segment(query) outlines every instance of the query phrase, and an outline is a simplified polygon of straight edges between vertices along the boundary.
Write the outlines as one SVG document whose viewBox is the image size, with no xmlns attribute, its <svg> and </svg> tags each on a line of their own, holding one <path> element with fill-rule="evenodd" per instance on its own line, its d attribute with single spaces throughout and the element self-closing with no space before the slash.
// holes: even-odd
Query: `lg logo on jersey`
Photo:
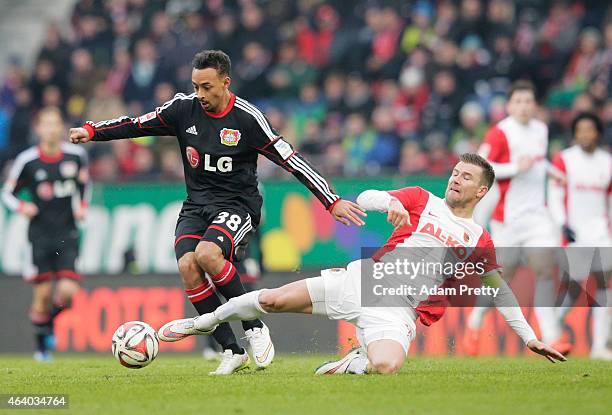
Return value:
<svg viewBox="0 0 612 415">
<path fill-rule="evenodd" d="M 75 181 L 74 180 L 58 181 L 51 182 L 41 182 L 37 187 L 37 194 L 40 199 L 46 201 L 53 199 L 53 197 L 58 198 L 63 198 L 71 196 L 76 192 L 77 188 Z"/>
<path fill-rule="evenodd" d="M 211 160 L 211 156 L 208 154 L 204 154 L 204 170 L 214 172 L 228 172 L 232 171 L 233 165 L 233 161 L 231 157 L 225 156 L 218 158 L 216 165 L 212 165 Z M 201 159 L 199 152 L 194 148 L 189 145 L 186 149 L 186 158 L 190 166 L 195 169 L 200 165 Z"/>
</svg>

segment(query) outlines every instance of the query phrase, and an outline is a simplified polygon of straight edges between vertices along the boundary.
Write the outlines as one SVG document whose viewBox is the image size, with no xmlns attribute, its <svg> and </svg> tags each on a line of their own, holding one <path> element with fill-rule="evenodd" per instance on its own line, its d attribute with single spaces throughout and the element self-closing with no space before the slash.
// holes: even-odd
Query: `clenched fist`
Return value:
<svg viewBox="0 0 612 415">
<path fill-rule="evenodd" d="M 77 128 L 71 128 L 70 131 L 70 141 L 74 144 L 85 143 L 91 140 L 91 138 L 88 132 L 85 128 L 79 127 Z"/>
<path fill-rule="evenodd" d="M 401 202 L 394 198 L 392 198 L 389 204 L 388 211 L 387 221 L 393 225 L 396 230 L 402 227 L 402 226 L 411 225 L 409 212 L 405 209 Z"/>
</svg>

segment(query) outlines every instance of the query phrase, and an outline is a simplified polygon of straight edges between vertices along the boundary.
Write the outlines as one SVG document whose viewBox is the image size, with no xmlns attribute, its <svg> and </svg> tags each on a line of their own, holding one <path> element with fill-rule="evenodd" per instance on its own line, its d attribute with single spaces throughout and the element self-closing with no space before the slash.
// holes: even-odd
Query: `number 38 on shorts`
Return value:
<svg viewBox="0 0 612 415">
<path fill-rule="evenodd" d="M 210 225 L 207 229 L 202 240 L 213 242 L 220 246 L 225 257 L 229 260 L 241 260 L 249 240 L 254 227 L 251 220 L 251 216 L 247 213 L 243 213 L 238 211 L 225 210 L 217 213 Z"/>
</svg>

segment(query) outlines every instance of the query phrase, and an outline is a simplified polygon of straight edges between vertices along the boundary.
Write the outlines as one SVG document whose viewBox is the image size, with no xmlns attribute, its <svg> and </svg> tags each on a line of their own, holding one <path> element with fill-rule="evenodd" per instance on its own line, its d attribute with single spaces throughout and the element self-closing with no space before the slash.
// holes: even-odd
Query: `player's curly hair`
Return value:
<svg viewBox="0 0 612 415">
<path fill-rule="evenodd" d="M 465 153 L 460 156 L 460 161 L 469 164 L 475 165 L 481 167 L 483 171 L 483 176 L 482 176 L 484 184 L 490 189 L 494 182 L 495 178 L 495 173 L 492 166 L 486 159 L 479 155 L 475 153 Z"/>
<path fill-rule="evenodd" d="M 200 69 L 215 68 L 220 76 L 229 76 L 231 69 L 231 61 L 229 57 L 225 52 L 218 50 L 205 50 L 197 53 L 193 58 L 192 65 L 194 69 Z"/>
<path fill-rule="evenodd" d="M 571 127 L 572 136 L 575 136 L 576 132 L 577 124 L 582 120 L 589 120 L 593 122 L 598 133 L 599 138 L 601 138 L 604 132 L 604 128 L 603 124 L 601 120 L 595 113 L 589 112 L 582 112 L 574 118 L 572 122 Z"/>
</svg>

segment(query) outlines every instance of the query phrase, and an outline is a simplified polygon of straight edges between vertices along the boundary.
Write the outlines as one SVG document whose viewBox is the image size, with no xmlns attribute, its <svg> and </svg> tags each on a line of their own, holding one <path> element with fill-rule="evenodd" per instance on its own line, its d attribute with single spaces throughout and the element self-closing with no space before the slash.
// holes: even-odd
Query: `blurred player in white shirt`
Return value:
<svg viewBox="0 0 612 415">
<path fill-rule="evenodd" d="M 568 272 L 570 278 L 575 281 L 584 281 L 592 272 L 597 280 L 598 287 L 595 298 L 597 306 L 593 308 L 593 339 L 591 353 L 592 358 L 612 360 L 612 351 L 606 346 L 610 333 L 611 317 L 610 313 L 612 301 L 608 284 L 612 267 L 612 237 L 610 207 L 610 200 L 612 193 L 612 157 L 609 152 L 597 147 L 603 133 L 603 124 L 595 114 L 581 113 L 572 121 L 572 134 L 575 144 L 559 153 L 553 160 L 553 165 L 566 174 L 566 180 L 562 183 L 551 183 L 548 199 L 550 210 L 557 225 L 562 229 L 567 244 Z M 567 298 L 568 302 L 560 308 L 559 318 L 563 318 L 571 304 L 571 298 Z"/>
<path fill-rule="evenodd" d="M 396 373 L 401 369 L 415 334 L 417 319 L 428 326 L 442 317 L 445 306 L 431 301 L 426 294 L 417 293 L 413 295 L 402 294 L 392 299 L 385 298 L 398 306 L 370 306 L 362 292 L 362 283 L 377 277 L 366 268 L 370 264 L 393 265 L 401 251 L 427 256 L 441 253 L 445 259 L 450 252 L 463 263 L 469 262 L 485 264 L 478 273 L 484 286 L 500 289 L 493 301 L 508 323 L 531 350 L 546 357 L 552 362 L 566 360 L 557 350 L 539 341 L 523 315 L 512 292 L 503 280 L 496 261 L 494 247 L 487 231 L 475 222 L 472 217 L 474 207 L 486 193 L 494 180 L 493 168 L 483 158 L 475 154 L 463 154 L 449 179 L 444 198 L 440 198 L 419 187 L 412 187 L 391 191 L 367 190 L 359 195 L 357 202 L 364 209 L 387 213 L 387 219 L 395 228 L 384 247 L 373 258 L 350 262 L 346 268 L 322 270 L 321 276 L 298 281 L 273 289 L 264 289 L 233 298 L 213 312 L 196 318 L 175 320 L 161 327 L 158 333 L 162 341 L 175 341 L 193 335 L 210 334 L 221 322 L 243 319 L 250 320 L 267 313 L 299 313 L 323 315 L 333 320 L 347 320 L 357 326 L 357 336 L 362 347 L 354 350 L 338 361 L 325 363 L 317 369 L 316 374 L 369 373 Z M 431 278 L 431 282 L 439 283 L 443 275 L 413 274 L 410 279 Z M 168 331 L 175 333 L 170 338 L 163 334 Z"/>
<path fill-rule="evenodd" d="M 546 206 L 545 193 L 547 174 L 559 181 L 563 176 L 546 160 L 548 145 L 548 128 L 542 121 L 535 119 L 537 108 L 534 86 L 528 81 L 516 81 L 509 91 L 507 108 L 508 116 L 490 129 L 487 133 L 479 153 L 491 163 L 495 171 L 499 196 L 491 217 L 490 228 L 493 240 L 501 255 L 501 263 L 504 267 L 504 276 L 508 281 L 512 278 L 523 255 L 535 274 L 537 282 L 534 297 L 535 310 L 544 342 L 553 344 L 564 353 L 568 353 L 571 345 L 561 341 L 562 328 L 554 308 L 556 291 L 552 277 L 554 265 L 553 247 L 559 246 L 560 232 Z M 481 326 L 489 305 L 481 299 L 470 315 L 465 340 L 466 353 L 473 355 L 478 354 L 478 344 Z"/>
</svg>

